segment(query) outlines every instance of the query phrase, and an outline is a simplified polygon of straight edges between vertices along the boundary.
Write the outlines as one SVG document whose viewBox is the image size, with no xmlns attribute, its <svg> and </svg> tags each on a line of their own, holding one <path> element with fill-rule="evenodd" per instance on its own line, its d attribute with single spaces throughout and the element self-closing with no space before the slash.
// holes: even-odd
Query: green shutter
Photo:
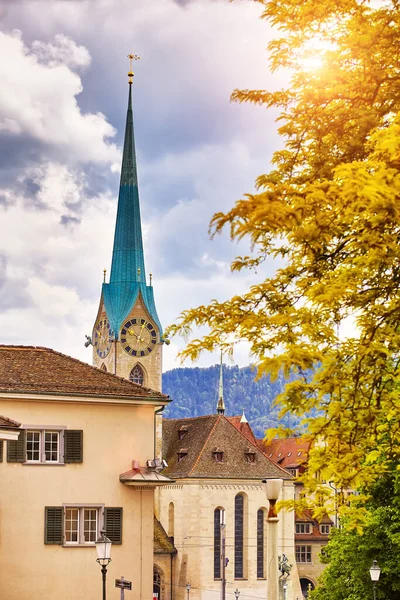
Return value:
<svg viewBox="0 0 400 600">
<path fill-rule="evenodd" d="M 83 463 L 83 430 L 64 430 L 64 463 Z"/>
<path fill-rule="evenodd" d="M 104 527 L 106 531 L 106 536 L 115 544 L 122 544 L 122 516 L 123 508 L 112 508 L 106 507 L 104 515 Z"/>
<path fill-rule="evenodd" d="M 45 533 L 44 544 L 57 544 L 61 545 L 63 542 L 63 507 L 45 507 Z"/>
<path fill-rule="evenodd" d="M 4 461 L 3 460 L 3 441 L 0 441 L 0 462 Z"/>
<path fill-rule="evenodd" d="M 26 431 L 21 428 L 19 435 L 18 440 L 12 441 L 7 441 L 7 462 L 25 462 L 26 458 Z"/>
</svg>

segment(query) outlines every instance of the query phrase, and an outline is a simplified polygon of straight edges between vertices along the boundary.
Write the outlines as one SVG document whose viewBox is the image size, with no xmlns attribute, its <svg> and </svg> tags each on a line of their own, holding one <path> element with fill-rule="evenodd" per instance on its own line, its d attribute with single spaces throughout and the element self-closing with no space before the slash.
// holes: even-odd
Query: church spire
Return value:
<svg viewBox="0 0 400 600">
<path fill-rule="evenodd" d="M 222 415 L 226 414 L 225 413 L 225 407 L 223 395 L 223 372 L 222 355 L 222 351 L 221 349 L 220 370 L 220 371 L 219 394 L 217 406 L 217 414 Z"/>
<path fill-rule="evenodd" d="M 110 279 L 110 283 L 146 281 L 139 200 L 136 158 L 133 122 L 132 97 L 132 81 L 133 75 L 132 66 L 129 72 L 129 92 L 124 144 L 117 213 Z M 130 60 L 137 58 L 133 55 L 129 55 Z"/>
<path fill-rule="evenodd" d="M 162 337 L 162 327 L 158 317 L 155 305 L 152 285 L 147 285 L 146 277 L 141 222 L 134 134 L 132 102 L 132 86 L 133 82 L 132 61 L 140 58 L 132 54 L 127 56 L 130 60 L 130 69 L 128 76 L 129 92 L 119 193 L 110 278 L 109 283 L 104 282 L 102 289 L 106 312 L 114 338 L 118 340 L 121 325 L 131 311 L 140 294 L 146 311 L 159 330 L 160 337 Z"/>
</svg>

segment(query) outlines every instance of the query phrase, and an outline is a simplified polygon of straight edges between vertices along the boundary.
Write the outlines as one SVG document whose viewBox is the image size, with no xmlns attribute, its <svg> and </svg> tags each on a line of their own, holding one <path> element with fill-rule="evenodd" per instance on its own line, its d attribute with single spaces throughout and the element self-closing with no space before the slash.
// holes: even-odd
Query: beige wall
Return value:
<svg viewBox="0 0 400 600">
<path fill-rule="evenodd" d="M 157 569 L 160 574 L 161 578 L 161 597 L 157 600 L 172 600 L 171 593 L 171 570 L 173 570 L 174 556 L 172 556 L 172 564 L 171 561 L 171 554 L 154 554 L 154 569 Z"/>
<path fill-rule="evenodd" d="M 131 468 L 131 461 L 136 458 L 142 466 L 148 458 L 153 458 L 154 406 L 99 405 L 94 403 L 30 402 L 10 401 L 0 397 L 0 413 L 8 415 L 24 424 L 50 425 L 64 425 L 70 429 L 83 429 L 83 463 L 60 466 L 46 465 L 25 465 L 14 463 L 0 462 L 0 598 L 6 600 L 98 600 L 101 596 L 101 572 L 96 560 L 96 551 L 94 547 L 71 548 L 44 544 L 44 506 L 60 506 L 65 503 L 97 503 L 112 507 L 123 507 L 123 543 L 112 547 L 112 560 L 108 569 L 108 596 L 110 600 L 119 598 L 119 591 L 114 586 L 114 579 L 122 575 L 133 582 L 134 596 L 144 600 L 152 599 L 153 565 L 153 490 L 138 491 L 119 482 L 119 475 Z"/>
<path fill-rule="evenodd" d="M 104 358 L 100 358 L 97 354 L 95 347 L 93 347 L 93 365 L 100 368 L 104 362 L 108 372 L 115 373 L 115 350 L 117 353 L 117 365 L 116 374 L 127 379 L 133 367 L 138 363 L 143 368 L 145 375 L 144 386 L 152 389 L 156 391 L 161 391 L 162 383 L 162 348 L 163 344 L 160 341 L 160 334 L 155 324 L 153 324 L 157 332 L 157 343 L 154 349 L 149 355 L 139 358 L 129 355 L 123 348 L 119 342 L 113 343 L 109 354 Z M 139 295 L 138 299 L 129 315 L 126 318 L 125 322 L 132 318 L 144 318 L 149 321 L 153 322 L 144 307 L 141 295 Z M 100 320 L 107 317 L 104 306 L 103 301 L 101 301 L 99 312 L 96 323 Z"/>
<path fill-rule="evenodd" d="M 157 502 L 161 522 L 169 535 L 171 534 L 168 515 L 170 502 L 174 503 L 175 520 L 174 527 L 174 542 L 178 552 L 175 559 L 174 574 L 174 600 L 186 600 L 185 583 L 191 582 L 190 600 L 218 600 L 218 594 L 221 588 L 221 582 L 213 579 L 213 561 L 214 511 L 218 506 L 226 509 L 226 555 L 230 561 L 226 570 L 227 587 L 226 592 L 226 600 L 234 600 L 234 591 L 237 587 L 243 595 L 265 598 L 267 590 L 267 580 L 257 580 L 256 541 L 257 528 L 256 521 L 258 508 L 267 508 L 267 502 L 261 482 L 255 482 L 231 480 L 204 480 L 182 480 L 171 486 L 160 488 L 156 494 L 160 496 Z M 247 499 L 247 521 L 245 525 L 245 538 L 247 538 L 247 576 L 245 580 L 234 580 L 234 498 L 239 492 L 244 493 Z M 301 596 L 294 553 L 294 514 L 287 511 L 279 514 L 278 535 L 278 554 L 285 552 L 293 566 L 288 589 L 287 600 L 291 600 Z M 290 499 L 293 495 L 293 484 L 287 483 L 283 490 L 282 499 Z M 265 570 L 267 565 L 265 536 Z M 266 523 L 265 532 L 268 536 L 268 524 Z"/>
</svg>

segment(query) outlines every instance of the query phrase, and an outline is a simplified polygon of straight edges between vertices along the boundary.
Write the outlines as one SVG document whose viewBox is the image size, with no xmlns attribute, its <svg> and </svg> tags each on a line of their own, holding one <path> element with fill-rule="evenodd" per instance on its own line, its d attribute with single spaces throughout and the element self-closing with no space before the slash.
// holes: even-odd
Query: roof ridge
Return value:
<svg viewBox="0 0 400 600">
<path fill-rule="evenodd" d="M 285 469 L 278 464 L 273 461 L 252 441 L 248 438 L 237 428 L 234 425 L 229 419 L 230 418 L 226 417 L 225 418 L 234 429 L 248 442 L 257 449 L 257 451 L 261 453 L 268 461 L 281 470 L 286 474 L 291 475 L 292 479 L 294 475 L 292 475 Z M 246 423 L 248 424 L 250 429 L 251 429 L 250 424 Z M 254 434 L 253 432 L 253 436 L 255 437 Z"/>
<path fill-rule="evenodd" d="M 217 417 L 213 426 L 200 452 L 199 453 L 197 458 L 192 468 L 188 474 L 188 477 L 190 477 L 198 463 L 204 451 L 206 446 L 212 435 L 217 425 L 220 420 L 222 415 L 216 415 L 216 417 Z"/>
<path fill-rule="evenodd" d="M 219 415 L 211 414 L 209 415 L 201 415 L 194 417 L 171 418 L 167 417 L 163 417 L 165 421 L 171 422 L 174 421 L 192 421 L 196 419 L 213 418 L 218 416 Z"/>
</svg>

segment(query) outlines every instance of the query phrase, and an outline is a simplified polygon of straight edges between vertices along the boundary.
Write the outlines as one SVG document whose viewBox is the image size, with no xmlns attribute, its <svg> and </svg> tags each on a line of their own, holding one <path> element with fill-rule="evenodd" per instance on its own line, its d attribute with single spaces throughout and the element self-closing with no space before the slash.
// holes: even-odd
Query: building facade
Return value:
<svg viewBox="0 0 400 600">
<path fill-rule="evenodd" d="M 227 417 L 223 414 L 202 417 L 163 420 L 163 455 L 169 464 L 163 473 L 177 482 L 173 485 L 166 485 L 156 492 L 156 514 L 177 550 L 173 568 L 172 581 L 173 599 L 180 600 L 187 598 L 186 584 L 190 583 L 190 599 L 215 600 L 220 597 L 222 581 L 221 546 L 221 512 L 224 511 L 226 523 L 224 530 L 227 563 L 226 572 L 226 599 L 233 599 L 235 589 L 239 590 L 243 598 L 247 596 L 265 598 L 268 592 L 268 524 L 267 520 L 268 504 L 262 482 L 265 477 L 282 479 L 281 499 L 290 500 L 294 495 L 293 478 L 289 473 L 269 460 L 259 449 L 250 427 L 243 417 Z M 301 597 L 294 551 L 294 514 L 283 510 L 279 515 L 278 530 L 278 555 L 286 554 L 292 567 L 288 581 L 287 600 Z"/>
</svg>

